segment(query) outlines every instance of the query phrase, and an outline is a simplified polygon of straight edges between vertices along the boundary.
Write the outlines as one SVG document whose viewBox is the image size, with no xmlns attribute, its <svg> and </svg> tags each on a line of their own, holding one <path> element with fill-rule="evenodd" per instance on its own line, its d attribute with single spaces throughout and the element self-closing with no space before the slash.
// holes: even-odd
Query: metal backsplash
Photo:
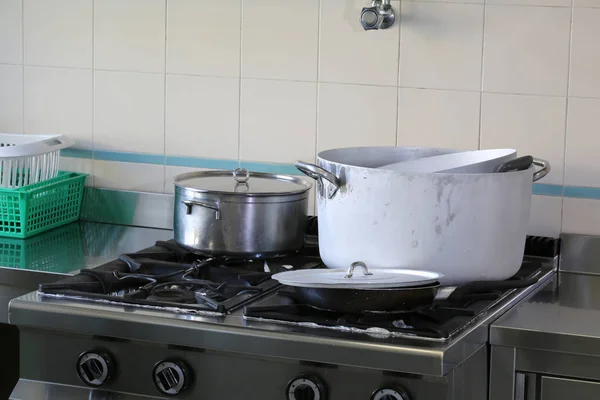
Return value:
<svg viewBox="0 0 600 400">
<path fill-rule="evenodd" d="M 563 234 L 561 237 L 560 271 L 582 273 L 600 275 L 600 236 L 595 236 L 572 234 Z"/>
<path fill-rule="evenodd" d="M 168 229 L 173 229 L 173 195 L 141 192 L 122 191 L 96 188 L 85 188 L 81 216 L 81 220 L 124 225 Z"/>
</svg>

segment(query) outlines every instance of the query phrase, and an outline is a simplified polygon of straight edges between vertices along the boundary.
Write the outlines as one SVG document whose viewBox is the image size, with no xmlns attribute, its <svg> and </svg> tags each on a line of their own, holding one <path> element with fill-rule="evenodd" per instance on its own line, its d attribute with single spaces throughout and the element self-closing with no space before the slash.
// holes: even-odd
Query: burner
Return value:
<svg viewBox="0 0 600 400">
<path fill-rule="evenodd" d="M 194 292 L 189 291 L 175 288 L 170 289 L 165 289 L 153 290 L 147 299 L 152 301 L 173 303 L 184 304 L 195 304 L 197 301 Z"/>
<path fill-rule="evenodd" d="M 83 269 L 79 274 L 54 283 L 40 285 L 40 293 L 58 294 L 98 301 L 120 302 L 129 305 L 146 305 L 171 307 L 184 304 L 186 309 L 211 311 L 226 314 L 279 288 L 279 283 L 271 279 L 272 274 L 294 268 L 320 268 L 325 267 L 318 256 L 318 248 L 307 244 L 305 248 L 295 253 L 273 259 L 259 260 L 247 260 L 228 258 L 205 257 L 191 252 L 179 246 L 173 241 L 158 241 L 154 246 L 136 253 L 123 254 L 113 261 L 93 269 Z"/>
</svg>

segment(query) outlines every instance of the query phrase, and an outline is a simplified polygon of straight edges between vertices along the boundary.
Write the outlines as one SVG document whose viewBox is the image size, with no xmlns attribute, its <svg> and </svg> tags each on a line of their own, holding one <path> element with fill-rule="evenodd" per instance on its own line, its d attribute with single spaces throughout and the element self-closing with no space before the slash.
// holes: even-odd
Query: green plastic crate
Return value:
<svg viewBox="0 0 600 400">
<path fill-rule="evenodd" d="M 60 171 L 57 177 L 38 183 L 14 189 L 0 188 L 0 236 L 18 238 L 26 238 L 65 224 L 75 221 L 79 218 L 85 181 L 87 174 Z"/>
</svg>

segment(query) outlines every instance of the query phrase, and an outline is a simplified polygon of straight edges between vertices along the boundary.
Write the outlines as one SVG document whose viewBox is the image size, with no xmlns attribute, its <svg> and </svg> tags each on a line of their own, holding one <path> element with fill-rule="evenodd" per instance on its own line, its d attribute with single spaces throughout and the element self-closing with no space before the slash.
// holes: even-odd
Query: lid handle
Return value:
<svg viewBox="0 0 600 400">
<path fill-rule="evenodd" d="M 238 168 L 233 171 L 233 173 L 234 179 L 239 183 L 245 184 L 243 183 L 245 183 L 249 180 L 250 174 L 248 170 L 244 168 Z"/>
<path fill-rule="evenodd" d="M 343 277 L 346 278 L 352 278 L 354 271 L 355 267 L 361 267 L 364 275 L 373 275 L 373 273 L 369 271 L 367 266 L 364 262 L 358 261 L 357 262 L 353 262 L 347 271 L 347 274 Z"/>
</svg>

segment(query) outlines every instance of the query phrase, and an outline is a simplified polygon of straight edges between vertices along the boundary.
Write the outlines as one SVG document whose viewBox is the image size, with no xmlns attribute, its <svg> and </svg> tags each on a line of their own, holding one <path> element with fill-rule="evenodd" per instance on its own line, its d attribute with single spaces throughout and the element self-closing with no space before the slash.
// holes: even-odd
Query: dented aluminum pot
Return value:
<svg viewBox="0 0 600 400">
<path fill-rule="evenodd" d="M 174 239 L 180 245 L 192 251 L 206 255 L 242 258 L 259 258 L 275 256 L 298 250 L 303 245 L 307 220 L 308 198 L 311 183 L 294 176 L 253 172 L 242 169 L 232 171 L 206 171 L 186 173 L 175 177 L 174 219 Z"/>
<path fill-rule="evenodd" d="M 346 268 L 354 262 L 361 261 L 375 268 L 403 268 L 435 271 L 444 275 L 442 285 L 455 285 L 472 281 L 508 279 L 517 272 L 522 263 L 532 195 L 532 182 L 543 178 L 551 170 L 548 162 L 536 159 L 530 168 L 521 171 L 476 174 L 460 173 L 405 173 L 375 169 L 394 157 L 386 156 L 386 160 L 377 161 L 376 152 L 390 154 L 396 150 L 396 161 L 452 152 L 457 150 L 413 148 L 367 148 L 331 149 L 318 153 L 318 166 L 301 162 L 295 166 L 318 182 L 317 199 L 319 222 L 319 242 L 321 257 L 329 268 Z"/>
</svg>

